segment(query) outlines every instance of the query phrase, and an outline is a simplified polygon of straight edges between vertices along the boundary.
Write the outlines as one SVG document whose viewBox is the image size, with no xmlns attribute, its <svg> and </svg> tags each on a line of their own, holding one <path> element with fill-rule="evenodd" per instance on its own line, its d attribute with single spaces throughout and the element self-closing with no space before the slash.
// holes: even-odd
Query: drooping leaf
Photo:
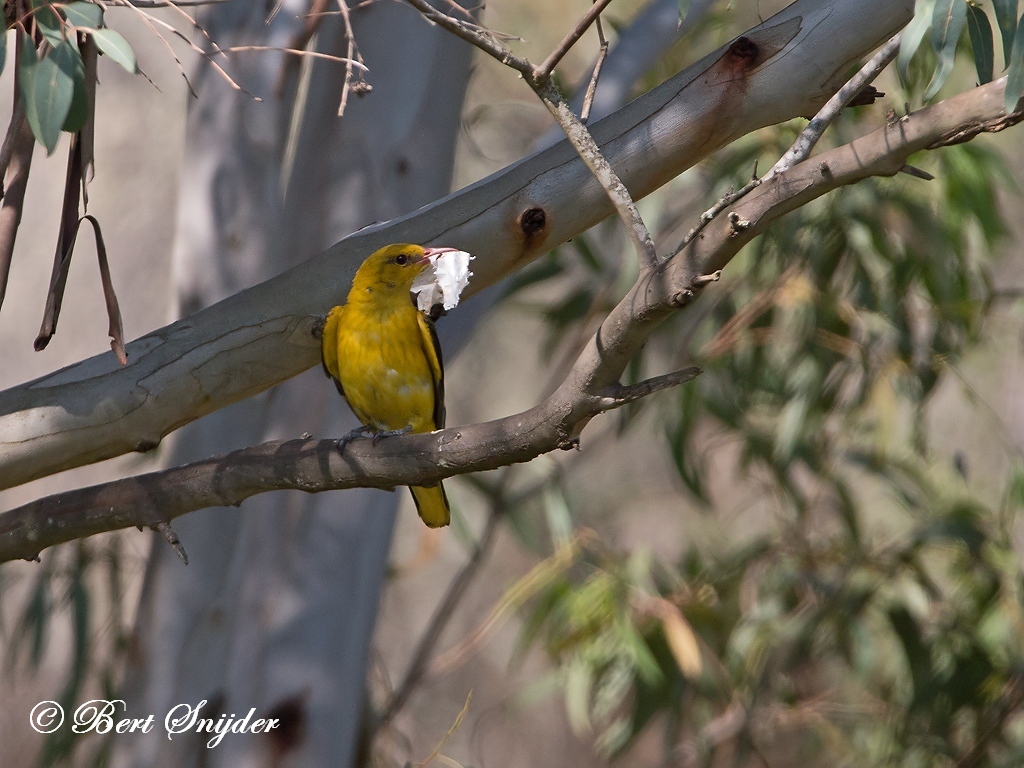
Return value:
<svg viewBox="0 0 1024 768">
<path fill-rule="evenodd" d="M 29 124 L 38 141 L 46 148 L 48 154 L 53 152 L 71 105 L 74 92 L 74 74 L 81 61 L 80 55 L 69 39 L 49 49 L 41 60 L 37 60 L 31 39 L 26 36 L 22 56 L 20 77 L 22 94 Z"/>
<path fill-rule="evenodd" d="M 1010 56 L 1018 23 L 1018 0 L 993 0 L 993 5 L 1003 44 L 1004 68 L 1009 67 L 1010 63 Z"/>
<path fill-rule="evenodd" d="M 99 222 L 94 216 L 87 214 L 78 223 L 87 220 L 92 224 L 94 230 L 97 254 L 105 305 L 108 316 L 108 332 L 111 348 L 122 365 L 128 364 L 124 344 L 124 338 L 123 325 L 119 305 L 114 289 L 111 277 L 105 244 Z"/>
<path fill-rule="evenodd" d="M 899 53 L 897 59 L 897 72 L 902 83 L 906 84 L 907 75 L 910 62 L 920 45 L 932 21 L 935 0 L 916 0 L 914 16 L 903 32 Z"/>
<path fill-rule="evenodd" d="M 967 3 L 963 0 L 938 0 L 934 8 L 931 31 L 931 44 L 937 55 L 937 65 L 924 95 L 926 102 L 934 97 L 946 80 L 952 70 L 955 58 L 957 43 L 965 25 L 967 14 Z"/>
<path fill-rule="evenodd" d="M 100 52 L 108 56 L 132 75 L 137 73 L 137 64 L 135 55 L 132 49 L 125 39 L 116 31 L 108 29 L 93 29 L 91 34 Z"/>
<path fill-rule="evenodd" d="M 0 34 L 0 74 L 2 74 L 3 70 L 6 60 L 6 34 Z"/>
<path fill-rule="evenodd" d="M 1004 107 L 1008 113 L 1013 112 L 1016 108 L 1024 91 L 1024 16 L 1022 16 L 1016 30 L 1009 62 L 1006 88 L 1004 98 Z"/>
<path fill-rule="evenodd" d="M 42 323 L 34 345 L 36 352 L 45 349 L 55 332 L 63 300 L 70 263 L 80 226 L 79 211 L 81 188 L 81 146 L 77 136 L 73 136 L 70 144 L 60 224 L 49 286 Z"/>
<path fill-rule="evenodd" d="M 973 54 L 980 86 L 992 81 L 994 65 L 994 47 L 993 32 L 987 16 L 983 9 L 974 5 L 968 5 L 968 27 Z"/>
<path fill-rule="evenodd" d="M 103 9 L 99 6 L 92 3 L 79 0 L 68 4 L 63 7 L 64 15 L 70 24 L 81 29 L 99 29 L 103 24 Z"/>
</svg>

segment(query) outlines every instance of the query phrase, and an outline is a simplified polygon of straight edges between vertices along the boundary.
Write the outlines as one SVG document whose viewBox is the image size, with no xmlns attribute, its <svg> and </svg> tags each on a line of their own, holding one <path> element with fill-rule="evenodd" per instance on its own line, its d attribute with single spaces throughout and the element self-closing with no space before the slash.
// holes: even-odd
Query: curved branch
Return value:
<svg viewBox="0 0 1024 768">
<path fill-rule="evenodd" d="M 366 254 L 391 241 L 451 245 L 478 255 L 469 292 L 478 292 L 612 213 L 606 194 L 568 144 L 563 142 L 528 158 L 475 185 L 402 218 L 364 229 L 288 272 L 128 344 L 129 365 L 120 367 L 110 352 L 0 394 L 0 489 L 128 452 L 152 450 L 167 433 L 199 417 L 264 390 L 318 363 L 318 343 L 311 333 L 316 317 L 344 299 L 353 273 Z M 837 85 L 835 75 L 910 19 L 914 0 L 843 0 L 798 0 L 772 19 L 591 127 L 595 138 L 634 198 L 640 199 L 716 149 L 751 130 L 815 111 Z"/>
<path fill-rule="evenodd" d="M 608 317 L 577 359 L 565 381 L 544 402 L 526 412 L 487 423 L 383 439 L 375 447 L 370 440 L 354 441 L 340 456 L 333 440 L 299 440 L 267 443 L 181 467 L 47 497 L 0 515 L 0 560 L 35 557 L 41 549 L 57 543 L 131 525 L 154 526 L 198 508 L 238 504 L 247 497 L 270 490 L 295 489 L 310 492 L 355 487 L 381 487 L 428 483 L 461 473 L 484 470 L 528 460 L 558 448 L 572 448 L 589 418 L 652 392 L 690 380 L 699 372 L 693 368 L 627 388 L 617 384 L 621 373 L 658 324 L 676 308 L 689 304 L 696 291 L 716 278 L 710 271 L 720 269 L 751 239 L 779 217 L 832 190 L 876 175 L 895 175 L 915 152 L 967 141 L 981 133 L 999 131 L 1024 120 L 1024 111 L 1007 115 L 1003 110 L 1004 78 L 902 118 L 844 146 L 832 149 L 782 172 L 734 205 L 729 214 L 718 218 L 678 256 L 652 273 L 644 274 Z"/>
<path fill-rule="evenodd" d="M 346 444 L 344 454 L 338 452 L 336 439 L 272 441 L 167 470 L 140 475 L 42 498 L 0 515 L 0 562 L 18 558 L 33 560 L 46 547 L 93 534 L 131 526 L 157 526 L 189 512 L 208 507 L 237 505 L 250 496 L 274 490 L 296 490 L 315 492 L 361 487 L 391 489 L 398 485 L 427 484 L 461 473 L 486 470 L 529 460 L 554 449 L 575 447 L 571 435 L 590 417 L 624 403 L 614 396 L 584 395 L 573 398 L 566 385 L 530 411 L 490 422 L 434 432 L 383 438 L 375 446 L 372 439 L 362 439 Z M 700 372 L 690 368 L 679 380 L 690 380 Z"/>
</svg>

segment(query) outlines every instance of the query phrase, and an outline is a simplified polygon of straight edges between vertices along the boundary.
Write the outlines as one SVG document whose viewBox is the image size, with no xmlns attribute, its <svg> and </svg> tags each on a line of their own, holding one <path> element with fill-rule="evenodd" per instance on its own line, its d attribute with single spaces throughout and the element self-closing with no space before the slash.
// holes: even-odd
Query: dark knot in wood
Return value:
<svg viewBox="0 0 1024 768">
<path fill-rule="evenodd" d="M 537 206 L 528 208 L 521 213 L 518 219 L 519 225 L 526 239 L 529 240 L 541 233 L 545 229 L 547 222 L 547 215 L 543 208 Z"/>
<path fill-rule="evenodd" d="M 752 39 L 742 36 L 735 40 L 729 48 L 728 53 L 731 56 L 743 60 L 748 63 L 753 63 L 757 61 L 759 53 L 759 46 Z"/>
</svg>

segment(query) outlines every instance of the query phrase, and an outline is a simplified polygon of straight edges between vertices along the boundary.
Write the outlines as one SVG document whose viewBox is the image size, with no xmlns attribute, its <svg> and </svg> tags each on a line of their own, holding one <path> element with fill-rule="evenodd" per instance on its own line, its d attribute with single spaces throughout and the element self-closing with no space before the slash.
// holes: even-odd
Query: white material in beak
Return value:
<svg viewBox="0 0 1024 768">
<path fill-rule="evenodd" d="M 417 307 L 422 311 L 427 312 L 436 304 L 441 304 L 447 312 L 457 306 L 461 294 L 473 273 L 468 269 L 469 261 L 475 258 L 468 253 L 452 248 L 425 248 L 425 254 L 430 262 L 430 268 L 423 270 L 413 283 L 412 292 L 416 297 Z"/>
</svg>

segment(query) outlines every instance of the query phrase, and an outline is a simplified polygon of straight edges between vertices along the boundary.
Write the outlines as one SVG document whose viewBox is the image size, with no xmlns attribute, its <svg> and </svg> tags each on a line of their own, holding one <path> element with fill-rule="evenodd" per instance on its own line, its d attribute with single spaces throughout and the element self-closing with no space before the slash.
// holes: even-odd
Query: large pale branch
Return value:
<svg viewBox="0 0 1024 768">
<path fill-rule="evenodd" d="M 1004 78 L 893 122 L 849 144 L 824 152 L 781 172 L 717 218 L 677 256 L 653 273 L 646 273 L 609 315 L 577 360 L 564 382 L 541 404 L 523 413 L 482 424 L 383 439 L 375 447 L 369 439 L 351 442 L 340 456 L 333 440 L 301 440 L 267 443 L 181 467 L 48 497 L 0 515 L 0 561 L 33 557 L 47 546 L 99 532 L 134 525 L 154 526 L 201 507 L 236 504 L 254 494 L 282 488 L 313 492 L 361 486 L 380 487 L 427 483 L 457 474 L 522 462 L 557 448 L 568 448 L 592 416 L 693 377 L 692 369 L 627 388 L 618 384 L 619 375 L 660 322 L 676 308 L 688 304 L 695 290 L 709 281 L 705 274 L 723 267 L 749 240 L 781 216 L 834 189 L 872 176 L 897 174 L 913 153 L 968 140 L 981 133 L 1001 130 L 1024 119 L 1020 111 L 1008 116 L 1003 111 Z"/>
<path fill-rule="evenodd" d="M 129 344 L 129 365 L 120 367 L 112 354 L 104 354 L 0 394 L 0 488 L 132 451 L 151 450 L 169 432 L 196 418 L 273 386 L 318 362 L 318 343 L 310 332 L 316 317 L 343 300 L 355 268 L 369 252 L 389 242 L 444 243 L 477 254 L 470 292 L 483 289 L 613 213 L 604 190 L 566 142 L 529 157 L 490 178 L 401 219 L 363 230 L 284 274 Z M 635 199 L 645 196 L 717 148 L 754 129 L 813 112 L 832 94 L 846 68 L 911 19 L 913 0 L 844 0 L 799 0 L 779 14 L 593 126 L 592 133 Z"/>
</svg>

